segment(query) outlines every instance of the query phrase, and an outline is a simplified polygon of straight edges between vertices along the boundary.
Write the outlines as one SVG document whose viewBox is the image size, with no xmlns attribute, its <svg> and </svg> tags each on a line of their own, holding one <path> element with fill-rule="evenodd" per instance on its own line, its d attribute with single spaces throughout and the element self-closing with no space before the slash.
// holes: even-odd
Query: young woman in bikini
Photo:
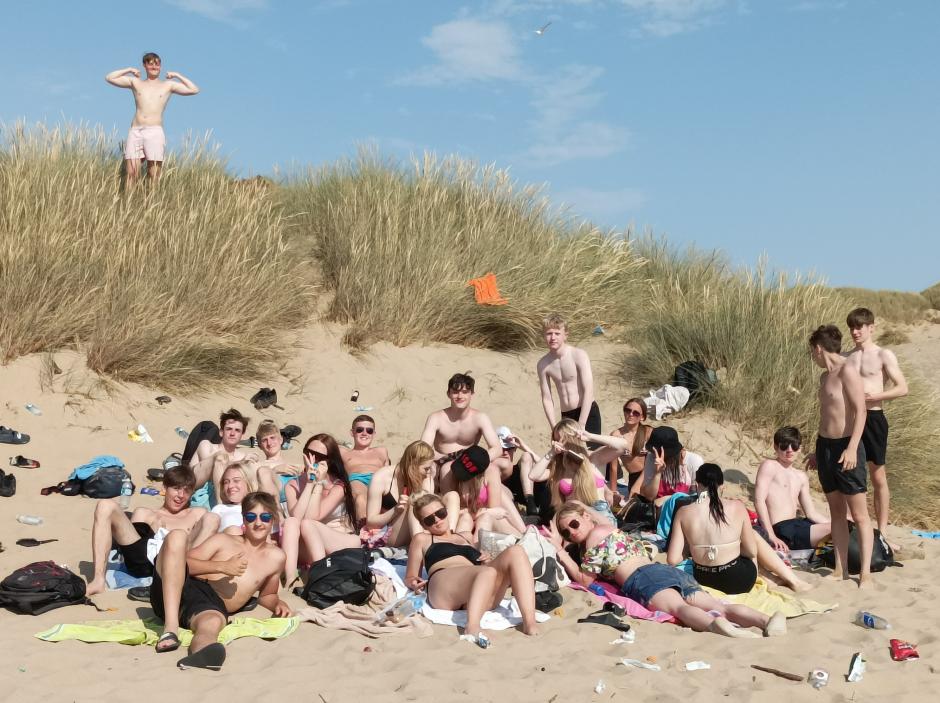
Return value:
<svg viewBox="0 0 940 703">
<path fill-rule="evenodd" d="M 674 567 L 651 561 L 640 541 L 621 532 L 578 504 L 567 503 L 558 513 L 552 526 L 551 540 L 556 547 L 559 560 L 571 578 L 586 587 L 599 578 L 616 583 L 623 595 L 650 609 L 669 613 L 682 623 L 697 631 L 708 631 L 731 637 L 759 637 L 750 628 L 759 627 L 767 637 L 786 633 L 786 620 L 781 612 L 770 617 L 743 605 L 725 605 L 705 592 L 691 576 Z M 584 554 L 580 565 L 564 550 L 562 538 L 567 542 L 583 546 Z"/>
<path fill-rule="evenodd" d="M 510 491 L 502 484 L 499 467 L 490 463 L 489 453 L 477 444 L 460 451 L 450 465 L 450 472 L 456 482 L 457 488 L 456 493 L 459 498 L 459 507 L 467 511 L 474 521 L 473 534 L 477 535 L 480 530 L 490 530 L 504 534 L 520 536 L 525 529 L 525 524 L 512 499 Z M 448 509 L 452 510 L 452 497 L 449 492 L 443 499 L 448 503 Z"/>
<path fill-rule="evenodd" d="M 415 535 L 411 540 L 404 583 L 414 591 L 426 590 L 430 607 L 448 610 L 467 609 L 467 623 L 464 637 L 485 648 L 490 643 L 480 628 L 480 621 L 486 611 L 498 606 L 510 586 L 522 615 L 522 631 L 529 636 L 539 634 L 535 616 L 535 600 L 534 579 L 529 559 L 521 546 L 510 546 L 491 561 L 473 546 L 472 525 L 468 514 L 462 518 L 456 533 L 447 524 L 447 510 L 441 497 L 434 494 L 424 494 L 412 502 L 413 515 L 426 531 Z M 428 571 L 427 581 L 421 578 L 422 566 Z"/>
<path fill-rule="evenodd" d="M 648 409 L 643 399 L 636 397 L 627 400 L 623 406 L 624 424 L 612 432 L 610 436 L 624 439 L 630 447 L 607 465 L 611 491 L 617 492 L 616 483 L 622 471 L 628 482 L 628 487 L 632 487 L 642 475 L 647 454 L 645 445 L 653 428 L 646 424 Z"/>
</svg>

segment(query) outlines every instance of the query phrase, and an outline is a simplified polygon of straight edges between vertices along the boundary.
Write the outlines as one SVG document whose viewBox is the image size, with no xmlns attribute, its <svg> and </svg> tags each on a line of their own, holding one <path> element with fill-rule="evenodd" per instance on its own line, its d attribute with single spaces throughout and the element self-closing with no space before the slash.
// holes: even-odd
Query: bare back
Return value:
<svg viewBox="0 0 940 703">
<path fill-rule="evenodd" d="M 820 413 L 819 434 L 823 437 L 830 439 L 838 439 L 851 436 L 855 420 L 855 411 L 849 397 L 845 384 L 845 375 L 857 375 L 856 369 L 848 363 L 843 363 L 820 375 L 820 385 L 818 395 L 820 403 Z"/>
<path fill-rule="evenodd" d="M 722 500 L 727 523 L 716 522 L 710 515 L 709 510 L 710 501 L 706 499 L 683 507 L 677 511 L 675 520 L 679 523 L 694 562 L 704 565 L 726 564 L 742 554 L 742 542 L 747 516 L 742 504 L 738 501 Z"/>
</svg>

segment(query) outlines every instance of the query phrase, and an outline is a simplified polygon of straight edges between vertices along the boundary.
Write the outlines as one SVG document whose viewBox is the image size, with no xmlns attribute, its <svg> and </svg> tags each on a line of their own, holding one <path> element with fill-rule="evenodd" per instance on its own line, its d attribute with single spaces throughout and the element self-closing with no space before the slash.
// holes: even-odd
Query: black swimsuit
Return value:
<svg viewBox="0 0 940 703">
<path fill-rule="evenodd" d="M 437 562 L 456 556 L 462 556 L 474 565 L 480 564 L 481 553 L 468 542 L 466 545 L 455 544 L 447 542 L 434 542 L 433 534 L 431 537 L 432 543 L 425 552 L 424 559 L 425 567 L 429 573 L 426 590 L 428 597 L 428 604 L 434 607 L 430 601 L 430 581 L 439 570 L 431 574 L 431 569 Z"/>
</svg>

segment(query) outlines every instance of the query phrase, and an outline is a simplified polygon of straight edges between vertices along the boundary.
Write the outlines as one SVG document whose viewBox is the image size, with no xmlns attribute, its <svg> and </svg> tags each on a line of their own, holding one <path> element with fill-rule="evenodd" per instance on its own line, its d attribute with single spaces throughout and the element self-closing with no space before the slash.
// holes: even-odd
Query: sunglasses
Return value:
<svg viewBox="0 0 940 703">
<path fill-rule="evenodd" d="M 328 455 L 316 451 L 311 449 L 305 449 L 304 454 L 315 459 L 317 463 L 318 462 L 326 462 L 328 459 Z"/>
<path fill-rule="evenodd" d="M 559 532 L 565 541 L 572 542 L 570 530 L 576 530 L 581 526 L 578 520 L 575 519 L 570 521 L 567 527 L 559 528 Z"/>
<path fill-rule="evenodd" d="M 375 431 L 375 428 L 367 427 L 361 426 L 363 427 L 354 427 L 353 430 L 354 433 L 365 433 L 369 435 L 373 435 Z"/>
<path fill-rule="evenodd" d="M 634 409 L 624 408 L 623 411 L 625 415 L 629 415 L 631 417 L 642 417 L 642 412 Z"/>
<path fill-rule="evenodd" d="M 446 518 L 448 513 L 446 507 L 443 507 L 433 513 L 426 516 L 421 519 L 421 524 L 425 527 L 430 527 L 438 521 Z"/>
<path fill-rule="evenodd" d="M 785 441 L 777 445 L 781 451 L 786 451 L 790 449 L 794 451 L 798 451 L 802 445 L 798 442 L 794 441 Z"/>
<path fill-rule="evenodd" d="M 250 524 L 255 523 L 259 517 L 263 523 L 268 525 L 273 519 L 273 514 L 269 512 L 256 513 L 254 512 L 247 512 L 243 514 L 244 523 Z"/>
</svg>

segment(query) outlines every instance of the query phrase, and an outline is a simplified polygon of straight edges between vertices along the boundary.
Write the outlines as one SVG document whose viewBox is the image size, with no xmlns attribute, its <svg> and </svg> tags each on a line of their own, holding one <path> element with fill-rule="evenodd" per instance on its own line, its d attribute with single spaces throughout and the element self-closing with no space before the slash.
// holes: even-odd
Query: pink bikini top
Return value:
<svg viewBox="0 0 940 703">
<path fill-rule="evenodd" d="M 559 480 L 558 486 L 560 494 L 566 497 L 571 495 L 573 490 L 572 480 L 565 478 Z M 597 488 L 603 488 L 606 484 L 604 479 L 599 476 L 595 475 L 595 484 Z"/>
</svg>

